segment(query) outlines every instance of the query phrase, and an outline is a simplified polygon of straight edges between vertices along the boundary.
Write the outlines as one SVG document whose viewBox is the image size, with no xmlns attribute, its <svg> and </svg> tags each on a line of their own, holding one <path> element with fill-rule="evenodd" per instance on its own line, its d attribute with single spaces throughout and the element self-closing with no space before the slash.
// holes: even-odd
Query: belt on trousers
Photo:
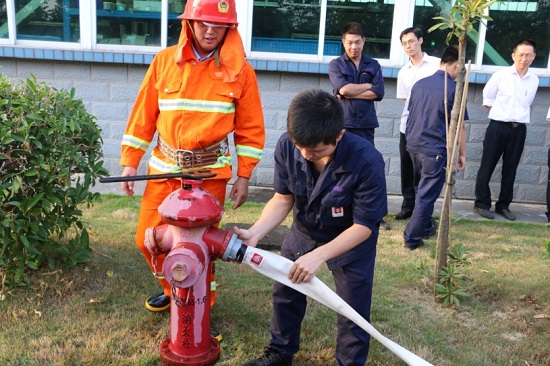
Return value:
<svg viewBox="0 0 550 366">
<path fill-rule="evenodd" d="M 516 128 L 522 125 L 524 125 L 524 123 L 508 122 L 504 121 L 494 120 L 491 119 L 491 121 L 498 122 L 503 124 L 507 126 L 512 128 Z"/>
<path fill-rule="evenodd" d="M 177 149 L 168 144 L 160 135 L 158 138 L 158 146 L 161 152 L 167 157 L 173 160 L 175 164 L 182 168 L 191 168 L 200 167 L 216 163 L 219 156 L 225 155 L 228 150 L 228 142 L 227 137 L 220 141 L 200 149 L 194 150 Z"/>
</svg>

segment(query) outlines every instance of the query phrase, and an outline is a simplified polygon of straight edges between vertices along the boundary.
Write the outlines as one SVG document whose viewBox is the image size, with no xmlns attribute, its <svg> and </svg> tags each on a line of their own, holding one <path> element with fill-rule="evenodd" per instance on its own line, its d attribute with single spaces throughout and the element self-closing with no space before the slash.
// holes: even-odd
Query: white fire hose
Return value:
<svg viewBox="0 0 550 366">
<path fill-rule="evenodd" d="M 308 296 L 351 320 L 380 342 L 409 365 L 414 366 L 433 366 L 433 365 L 399 345 L 382 335 L 350 306 L 319 279 L 315 276 L 308 282 L 297 284 L 292 283 L 287 277 L 293 262 L 279 255 L 260 249 L 252 247 L 248 247 L 246 251 L 242 262 L 246 264 L 256 271 L 300 292 Z"/>
</svg>

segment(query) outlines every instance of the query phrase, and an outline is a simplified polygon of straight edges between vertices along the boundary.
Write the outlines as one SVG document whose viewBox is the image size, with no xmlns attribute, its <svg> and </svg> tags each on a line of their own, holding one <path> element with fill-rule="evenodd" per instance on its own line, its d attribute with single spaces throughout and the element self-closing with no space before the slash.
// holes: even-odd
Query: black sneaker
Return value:
<svg viewBox="0 0 550 366">
<path fill-rule="evenodd" d="M 287 356 L 279 351 L 268 346 L 269 347 L 265 347 L 264 352 L 262 356 L 256 359 L 247 362 L 242 366 L 291 366 L 292 364 L 293 356 Z"/>
<path fill-rule="evenodd" d="M 160 292 L 151 296 L 146 300 L 145 305 L 146 309 L 153 312 L 161 312 L 169 309 L 171 301 L 169 297 L 164 294 L 164 292 Z"/>
<path fill-rule="evenodd" d="M 223 340 L 223 337 L 221 333 L 219 332 L 211 325 L 210 328 L 210 335 L 211 337 L 217 339 L 219 343 L 220 342 Z"/>
</svg>

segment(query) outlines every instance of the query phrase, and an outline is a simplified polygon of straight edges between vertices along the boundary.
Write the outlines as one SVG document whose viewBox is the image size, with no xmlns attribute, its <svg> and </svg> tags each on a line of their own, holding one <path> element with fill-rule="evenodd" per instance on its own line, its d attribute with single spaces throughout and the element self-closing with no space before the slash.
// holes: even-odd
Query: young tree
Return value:
<svg viewBox="0 0 550 366">
<path fill-rule="evenodd" d="M 451 113 L 447 137 L 447 157 L 448 155 L 446 182 L 437 240 L 435 272 L 435 284 L 439 283 L 440 271 L 447 266 L 447 255 L 450 236 L 450 217 L 452 198 L 452 188 L 455 181 L 457 154 L 459 144 L 458 137 L 458 131 L 463 128 L 468 82 L 465 74 L 469 75 L 469 68 L 465 71 L 465 61 L 467 38 L 475 34 L 474 25 L 483 20 L 492 20 L 488 14 L 488 8 L 498 0 L 455 0 L 454 4 L 446 15 L 433 18 L 442 21 L 427 30 L 431 32 L 437 30 L 449 30 L 446 39 L 448 45 L 454 35 L 458 40 L 459 54 L 459 71 L 456 81 L 456 93 Z"/>
</svg>

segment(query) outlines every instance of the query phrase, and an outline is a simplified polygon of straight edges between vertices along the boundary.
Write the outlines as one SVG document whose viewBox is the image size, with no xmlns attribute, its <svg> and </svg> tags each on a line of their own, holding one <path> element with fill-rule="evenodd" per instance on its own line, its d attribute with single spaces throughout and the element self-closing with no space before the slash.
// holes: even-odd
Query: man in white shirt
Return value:
<svg viewBox="0 0 550 366">
<path fill-rule="evenodd" d="M 422 51 L 421 46 L 423 42 L 423 31 L 419 28 L 410 27 L 402 31 L 400 35 L 400 41 L 406 54 L 409 58 L 409 62 L 400 69 L 397 79 L 397 88 L 396 97 L 404 100 L 405 104 L 401 117 L 400 130 L 400 141 L 399 148 L 400 152 L 401 188 L 403 199 L 401 207 L 401 211 L 394 215 L 396 220 L 403 220 L 409 218 L 412 214 L 415 204 L 415 185 L 412 160 L 407 150 L 405 132 L 407 119 L 409 114 L 408 109 L 408 101 L 412 87 L 416 81 L 434 74 L 440 68 L 440 59 L 429 55 Z"/>
<path fill-rule="evenodd" d="M 483 151 L 476 181 L 474 211 L 484 218 L 493 219 L 494 215 L 490 212 L 491 204 L 491 194 L 489 183 L 492 174 L 501 156 L 503 161 L 502 166 L 501 188 L 498 200 L 495 204 L 495 212 L 512 221 L 516 219 L 515 215 L 509 210 L 509 206 L 513 199 L 513 189 L 516 173 L 524 147 L 526 136 L 526 126 L 530 121 L 530 107 L 535 97 L 539 82 L 539 78 L 528 70 L 536 55 L 536 45 L 534 41 L 527 39 L 523 39 L 514 46 L 512 57 L 514 64 L 493 74 L 483 89 L 483 105 L 488 109 L 490 122 L 487 128 L 483 144 Z"/>
</svg>

